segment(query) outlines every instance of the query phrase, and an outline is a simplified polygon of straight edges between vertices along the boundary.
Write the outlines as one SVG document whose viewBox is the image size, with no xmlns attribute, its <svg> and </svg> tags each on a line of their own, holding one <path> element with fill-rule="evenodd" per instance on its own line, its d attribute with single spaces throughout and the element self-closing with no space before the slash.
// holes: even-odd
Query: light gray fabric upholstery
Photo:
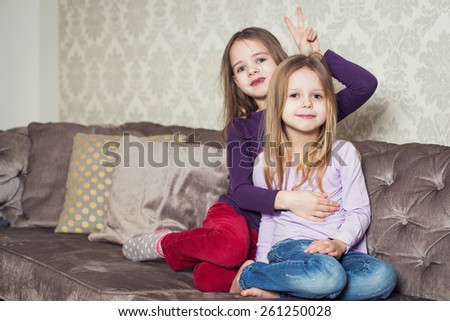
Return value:
<svg viewBox="0 0 450 321">
<path fill-rule="evenodd" d="M 397 291 L 410 295 L 439 300 L 450 300 L 450 147 L 414 143 L 401 145 L 367 141 L 354 144 L 362 154 L 362 165 L 371 202 L 372 220 L 368 233 L 368 247 L 369 253 L 392 264 L 397 272 L 399 278 Z"/>
<path fill-rule="evenodd" d="M 66 234 L 53 233 L 53 229 L 33 228 L 9 228 L 0 233 L 0 272 L 2 276 L 0 284 L 0 297 L 9 300 L 140 300 L 218 299 L 231 299 L 239 296 L 230 296 L 226 294 L 203 294 L 193 287 L 192 274 L 190 270 L 175 273 L 163 262 L 151 262 L 137 263 L 126 259 L 121 256 L 120 246 L 111 243 L 89 242 L 86 235 Z"/>
<path fill-rule="evenodd" d="M 8 131 L 0 132 L 0 217 L 13 224 L 23 214 L 21 201 L 23 190 L 23 184 L 25 176 L 27 173 L 28 158 L 30 142 L 25 128 L 16 128 L 18 129 Z"/>
</svg>

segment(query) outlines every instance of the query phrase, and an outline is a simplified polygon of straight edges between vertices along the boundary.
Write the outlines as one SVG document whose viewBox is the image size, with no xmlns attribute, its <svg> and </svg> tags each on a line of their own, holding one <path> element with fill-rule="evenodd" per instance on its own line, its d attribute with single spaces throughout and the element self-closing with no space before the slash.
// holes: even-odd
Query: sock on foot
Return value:
<svg viewBox="0 0 450 321">
<path fill-rule="evenodd" d="M 138 236 L 129 240 L 125 242 L 122 248 L 122 255 L 127 258 L 133 261 L 144 261 L 157 259 L 164 258 L 163 252 L 161 246 L 161 241 L 164 236 L 172 232 L 171 230 L 165 229 L 161 229 L 149 234 Z"/>
</svg>

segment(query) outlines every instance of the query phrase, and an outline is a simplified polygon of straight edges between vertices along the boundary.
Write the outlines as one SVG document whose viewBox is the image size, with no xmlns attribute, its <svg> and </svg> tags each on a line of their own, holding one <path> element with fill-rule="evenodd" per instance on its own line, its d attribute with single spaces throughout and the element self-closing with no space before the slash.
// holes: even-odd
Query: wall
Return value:
<svg viewBox="0 0 450 321">
<path fill-rule="evenodd" d="M 18 126 L 24 126 L 33 121 L 45 122 L 58 120 L 58 99 L 59 95 L 58 82 L 58 0 L 50 0 L 31 1 L 26 0 L 0 0 L 0 96 L 2 100 L 0 104 L 0 130 Z"/>
<path fill-rule="evenodd" d="M 222 125 L 220 120 L 222 99 L 218 83 L 218 74 L 221 55 L 227 40 L 237 30 L 247 26 L 260 26 L 271 30 L 286 47 L 288 53 L 295 53 L 295 47 L 281 19 L 285 14 L 295 19 L 295 7 L 301 2 L 307 23 L 317 30 L 322 49 L 331 48 L 345 57 L 367 68 L 377 76 L 380 85 L 372 99 L 339 126 L 341 136 L 351 139 L 376 139 L 399 143 L 418 141 L 450 145 L 450 54 L 449 27 L 450 15 L 450 1 L 438 0 L 407 0 L 400 1 L 342 0 L 338 1 L 316 0 L 292 1 L 262 0 L 208 0 L 98 0 L 94 1 L 60 0 L 60 110 L 61 120 L 85 123 L 116 123 L 144 120 L 157 122 L 219 129 Z"/>
<path fill-rule="evenodd" d="M 39 52 L 39 89 L 40 93 L 39 108 L 39 122 L 54 122 L 59 121 L 59 31 L 59 0 L 39 0 L 39 45 L 40 43 Z"/>
</svg>

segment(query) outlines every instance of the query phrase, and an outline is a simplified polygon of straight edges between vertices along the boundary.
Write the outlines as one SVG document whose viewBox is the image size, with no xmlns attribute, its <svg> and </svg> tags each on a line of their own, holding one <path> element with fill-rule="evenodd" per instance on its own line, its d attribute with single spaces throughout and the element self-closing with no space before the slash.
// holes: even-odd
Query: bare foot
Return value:
<svg viewBox="0 0 450 321">
<path fill-rule="evenodd" d="M 248 289 L 241 291 L 241 295 L 245 297 L 252 297 L 263 298 L 272 299 L 279 298 L 279 294 L 276 292 L 274 292 L 257 288 L 251 288 L 249 289 Z"/>
<path fill-rule="evenodd" d="M 237 274 L 233 280 L 231 287 L 229 292 L 232 293 L 238 294 L 241 293 L 242 289 L 239 285 L 238 281 L 241 274 L 244 268 L 251 264 L 255 262 L 256 261 L 250 260 L 246 260 L 239 269 Z"/>
</svg>

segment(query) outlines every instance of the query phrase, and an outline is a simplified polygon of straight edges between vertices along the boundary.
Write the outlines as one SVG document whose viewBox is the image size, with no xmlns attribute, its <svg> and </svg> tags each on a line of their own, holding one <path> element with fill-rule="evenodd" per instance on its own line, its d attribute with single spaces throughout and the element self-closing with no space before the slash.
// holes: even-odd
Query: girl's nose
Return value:
<svg viewBox="0 0 450 321">
<path fill-rule="evenodd" d="M 259 73 L 259 70 L 256 68 L 252 68 L 254 67 L 248 69 L 248 76 L 251 76 L 255 74 L 255 73 Z"/>
<path fill-rule="evenodd" d="M 309 109 L 313 108 L 312 107 L 312 105 L 309 99 L 307 99 L 303 101 L 302 104 L 302 108 Z"/>
</svg>

